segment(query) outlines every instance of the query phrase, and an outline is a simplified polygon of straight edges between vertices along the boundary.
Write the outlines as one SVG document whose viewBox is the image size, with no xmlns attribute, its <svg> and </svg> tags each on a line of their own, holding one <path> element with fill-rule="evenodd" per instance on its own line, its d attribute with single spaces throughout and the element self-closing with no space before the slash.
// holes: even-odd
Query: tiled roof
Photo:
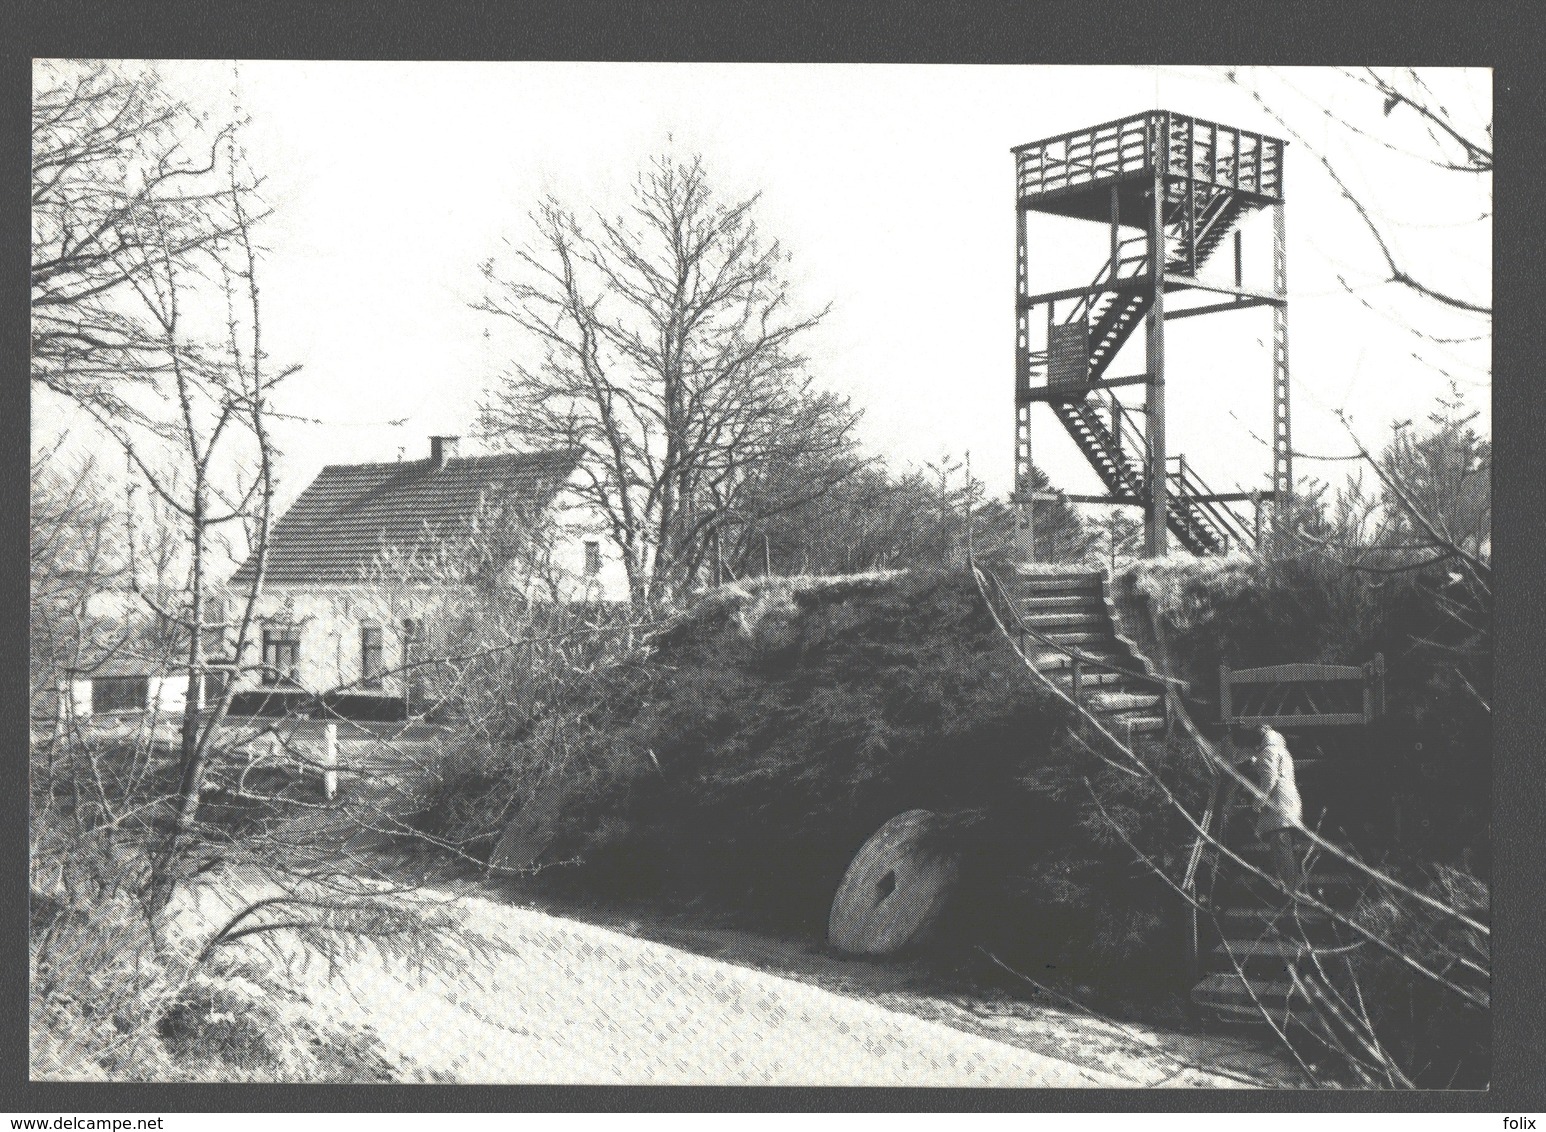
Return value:
<svg viewBox="0 0 1546 1132">
<path fill-rule="evenodd" d="M 514 507 L 518 513 L 538 514 L 545 509 L 578 463 L 576 452 L 512 453 L 449 459 L 440 467 L 430 460 L 325 467 L 271 530 L 266 579 L 273 583 L 354 582 L 362 580 L 383 548 L 408 551 L 456 533 L 483 504 Z M 249 558 L 230 580 L 239 586 L 251 580 L 256 560 Z"/>
</svg>

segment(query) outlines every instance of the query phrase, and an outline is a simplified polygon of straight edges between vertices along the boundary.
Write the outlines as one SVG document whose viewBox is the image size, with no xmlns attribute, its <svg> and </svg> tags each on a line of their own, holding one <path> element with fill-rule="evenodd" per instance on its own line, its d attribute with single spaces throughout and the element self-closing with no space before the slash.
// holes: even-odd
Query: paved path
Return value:
<svg viewBox="0 0 1546 1132">
<path fill-rule="evenodd" d="M 486 960 L 471 960 L 448 978 L 390 969 L 373 959 L 355 962 L 344 980 L 327 981 L 317 973 L 307 994 L 344 1022 L 371 1026 L 390 1049 L 429 1072 L 463 1082 L 685 1084 L 1018 1086 L 1023 1087 L 1136 1086 L 1177 1083 L 1175 1063 L 1139 1056 L 1104 1071 L 1002 1043 L 800 983 L 601 928 L 479 898 L 467 898 L 461 907 L 468 927 L 504 942 L 508 949 Z M 1191 1071 L 1184 1083 L 1227 1086 L 1236 1082 Z"/>
</svg>

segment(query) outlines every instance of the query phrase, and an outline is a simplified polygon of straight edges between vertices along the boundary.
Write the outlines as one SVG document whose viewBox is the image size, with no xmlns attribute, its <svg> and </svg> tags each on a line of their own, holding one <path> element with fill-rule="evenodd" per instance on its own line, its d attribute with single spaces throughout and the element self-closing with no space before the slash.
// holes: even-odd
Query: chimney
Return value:
<svg viewBox="0 0 1546 1132">
<path fill-rule="evenodd" d="M 436 467 L 444 467 L 448 460 L 456 456 L 460 436 L 444 436 L 438 435 L 430 437 L 431 447 L 431 462 Z"/>
</svg>

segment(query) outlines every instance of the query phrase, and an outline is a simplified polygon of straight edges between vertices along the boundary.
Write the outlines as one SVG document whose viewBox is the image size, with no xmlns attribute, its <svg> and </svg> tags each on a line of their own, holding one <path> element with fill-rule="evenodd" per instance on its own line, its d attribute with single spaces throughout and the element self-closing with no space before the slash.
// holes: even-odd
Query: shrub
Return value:
<svg viewBox="0 0 1546 1132">
<path fill-rule="evenodd" d="M 217 949 L 200 961 L 179 933 L 185 924 L 163 921 L 162 938 L 153 935 L 143 899 L 147 841 L 128 824 L 85 826 L 64 810 L 61 801 L 42 790 L 34 800 L 30 870 L 29 944 L 31 1075 L 39 1079 L 385 1081 L 403 1077 L 371 1034 L 316 1018 L 307 999 L 287 989 L 287 971 L 255 947 Z"/>
<path fill-rule="evenodd" d="M 1184 990 L 1186 905 L 1155 872 L 1180 876 L 1193 831 L 1166 797 L 1160 783 L 1194 812 L 1201 808 L 1207 780 L 1196 751 L 1182 740 L 1141 745 L 1138 752 L 1157 773 L 1159 782 L 1127 774 L 1100 760 L 1069 733 L 1056 739 L 1046 757 L 1023 771 L 1010 801 L 970 830 L 971 869 L 965 868 L 955 927 L 963 943 L 980 943 L 1027 971 L 1062 975 L 1092 985 L 1109 997 L 1154 1004 Z"/>
<path fill-rule="evenodd" d="M 97 904 L 77 904 L 63 894 L 32 890 L 30 966 L 31 1073 L 34 1078 L 181 1081 L 391 1081 L 403 1076 L 371 1033 L 315 1017 L 308 999 L 288 989 L 281 973 L 254 957 L 220 956 L 198 965 L 154 944 L 140 910 L 124 895 Z"/>
<path fill-rule="evenodd" d="M 1492 1058 L 1490 1012 L 1428 978 L 1381 950 L 1360 949 L 1352 966 L 1376 1036 L 1387 1051 L 1420 1088 L 1487 1088 Z M 1429 969 L 1443 972 L 1449 980 L 1486 1000 L 1490 993 L 1490 953 L 1487 939 L 1481 933 L 1412 900 L 1381 890 L 1361 900 L 1354 917 Z M 1453 868 L 1435 867 L 1412 879 L 1418 890 L 1485 925 L 1489 918 L 1489 887 L 1475 876 Z"/>
</svg>

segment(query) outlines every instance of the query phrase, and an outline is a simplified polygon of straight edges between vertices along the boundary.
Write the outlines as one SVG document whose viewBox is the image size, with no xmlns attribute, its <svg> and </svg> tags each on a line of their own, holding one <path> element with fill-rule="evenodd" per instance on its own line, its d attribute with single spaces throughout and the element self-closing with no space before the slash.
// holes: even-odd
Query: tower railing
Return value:
<svg viewBox="0 0 1546 1132">
<path fill-rule="evenodd" d="M 1097 396 L 1109 419 L 1114 423 L 1111 432 L 1118 453 L 1140 477 L 1147 464 L 1149 454 L 1147 437 L 1143 426 L 1136 421 L 1134 411 L 1122 403 L 1114 392 L 1109 391 Z"/>
<path fill-rule="evenodd" d="M 1144 278 L 1148 270 L 1147 241 L 1146 236 L 1140 235 L 1123 239 L 1118 245 L 1116 260 L 1107 262 L 1091 281 L 1087 292 L 1078 301 L 1067 317 L 1062 320 L 1065 325 L 1071 325 L 1088 318 L 1091 310 L 1101 293 L 1122 282 Z"/>
<path fill-rule="evenodd" d="M 1283 142 L 1276 138 L 1181 115 L 1170 114 L 1167 172 L 1173 175 L 1270 198 L 1281 198 Z"/>
<path fill-rule="evenodd" d="M 1034 143 L 1016 150 L 1020 195 L 1025 196 L 1046 194 L 1116 176 L 1122 176 L 1152 168 L 1155 148 L 1151 115 L 1145 114 L 1107 123 Z"/>
<path fill-rule="evenodd" d="M 1187 463 L 1184 456 L 1178 455 L 1167 460 L 1167 478 L 1172 489 L 1172 495 L 1187 507 L 1193 520 L 1217 540 L 1221 548 L 1227 550 L 1231 545 L 1250 546 L 1254 540 L 1253 532 L 1223 503 L 1205 498 L 1215 494 Z"/>
<path fill-rule="evenodd" d="M 1018 188 L 1022 198 L 1048 194 L 1111 178 L 1122 177 L 1150 170 L 1162 160 L 1166 174 L 1271 199 L 1282 199 L 1283 142 L 1278 138 L 1166 111 L 1151 111 L 1016 147 Z"/>
</svg>

